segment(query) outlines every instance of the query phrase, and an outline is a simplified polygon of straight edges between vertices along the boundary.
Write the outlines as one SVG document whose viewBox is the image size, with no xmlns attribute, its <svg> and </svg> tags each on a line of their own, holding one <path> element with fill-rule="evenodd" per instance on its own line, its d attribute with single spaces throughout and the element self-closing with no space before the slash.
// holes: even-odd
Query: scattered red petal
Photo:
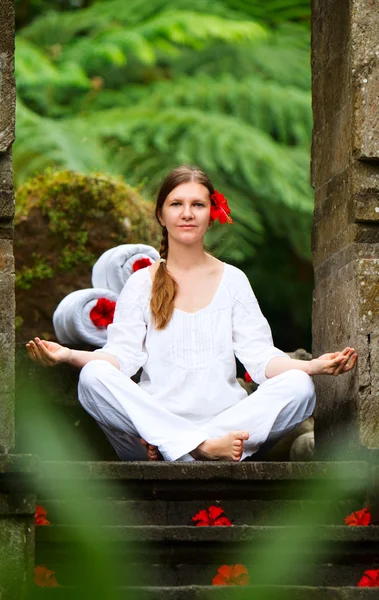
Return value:
<svg viewBox="0 0 379 600">
<path fill-rule="evenodd" d="M 220 566 L 218 570 L 218 574 L 214 577 L 212 581 L 212 585 L 249 585 L 250 579 L 246 566 L 239 564 L 234 565 L 224 565 Z"/>
<path fill-rule="evenodd" d="M 364 572 L 364 574 L 361 579 L 358 583 L 357 586 L 362 587 L 379 587 L 379 570 L 368 570 Z"/>
<path fill-rule="evenodd" d="M 143 258 L 136 260 L 133 264 L 133 272 L 137 272 L 136 271 L 147 267 L 152 264 L 152 261 L 148 258 Z"/>
<path fill-rule="evenodd" d="M 371 520 L 371 514 L 368 507 L 352 513 L 344 519 L 346 525 L 351 526 L 366 526 L 370 524 Z"/>
<path fill-rule="evenodd" d="M 55 572 L 50 570 L 44 565 L 39 565 L 34 568 L 34 582 L 36 586 L 43 587 L 60 587 L 55 577 Z"/>
<path fill-rule="evenodd" d="M 232 522 L 224 515 L 224 510 L 220 507 L 214 506 L 210 506 L 207 510 L 204 509 L 200 511 L 191 519 L 196 522 L 196 526 L 233 526 Z"/>
<path fill-rule="evenodd" d="M 109 300 L 104 297 L 98 299 L 97 303 L 91 310 L 89 314 L 90 318 L 96 327 L 106 327 L 113 322 L 116 303 L 117 302 Z"/>
<path fill-rule="evenodd" d="M 252 379 L 248 372 L 246 371 L 244 375 L 244 380 L 247 384 L 248 383 L 252 382 Z"/>
<path fill-rule="evenodd" d="M 40 505 L 36 505 L 35 518 L 35 525 L 38 526 L 45 526 L 50 525 L 50 523 L 47 519 L 47 513 L 46 509 L 42 506 Z"/>
</svg>

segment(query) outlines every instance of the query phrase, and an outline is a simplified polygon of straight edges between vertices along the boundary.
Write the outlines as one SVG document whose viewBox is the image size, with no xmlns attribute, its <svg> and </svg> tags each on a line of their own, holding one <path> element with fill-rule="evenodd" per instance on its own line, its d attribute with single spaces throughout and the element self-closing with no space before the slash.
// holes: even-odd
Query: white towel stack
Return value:
<svg viewBox="0 0 379 600">
<path fill-rule="evenodd" d="M 91 310 L 96 306 L 100 298 L 105 298 L 112 302 L 117 302 L 117 293 L 107 289 L 92 288 L 75 291 L 67 295 L 58 305 L 53 315 L 53 323 L 56 335 L 60 343 L 65 344 L 79 344 L 84 343 L 99 347 L 103 347 L 107 339 L 107 327 L 103 326 L 102 327 L 96 326 L 90 317 Z"/>
<path fill-rule="evenodd" d="M 106 288 L 119 294 L 124 286 L 127 280 L 134 271 L 133 266 L 138 261 L 142 259 L 149 259 L 151 263 L 157 261 L 160 256 L 156 249 L 151 246 L 140 244 L 125 244 L 110 249 L 102 254 L 93 267 L 92 274 L 92 285 L 95 287 Z"/>
<path fill-rule="evenodd" d="M 92 276 L 92 282 L 93 288 L 75 291 L 67 295 L 58 305 L 53 316 L 53 324 L 58 341 L 63 344 L 89 344 L 100 348 L 105 345 L 107 338 L 107 326 L 101 324 L 101 320 L 94 318 L 93 308 L 97 307 L 97 314 L 103 307 L 106 313 L 110 307 L 106 302 L 97 303 L 103 298 L 111 302 L 116 302 L 119 294 L 130 276 L 135 270 L 146 267 L 159 259 L 159 253 L 151 246 L 140 244 L 125 244 L 110 249 L 102 254 L 93 267 Z M 110 309 L 108 316 L 112 314 Z"/>
</svg>

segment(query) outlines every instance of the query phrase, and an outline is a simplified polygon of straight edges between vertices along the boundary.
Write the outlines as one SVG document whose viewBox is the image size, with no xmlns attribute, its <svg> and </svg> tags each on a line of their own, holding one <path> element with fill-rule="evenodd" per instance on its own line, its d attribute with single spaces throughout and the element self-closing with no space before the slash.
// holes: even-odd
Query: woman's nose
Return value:
<svg viewBox="0 0 379 600">
<path fill-rule="evenodd" d="M 193 216 L 192 209 L 190 205 L 186 206 L 187 205 L 183 205 L 182 217 L 185 218 L 190 218 Z"/>
</svg>

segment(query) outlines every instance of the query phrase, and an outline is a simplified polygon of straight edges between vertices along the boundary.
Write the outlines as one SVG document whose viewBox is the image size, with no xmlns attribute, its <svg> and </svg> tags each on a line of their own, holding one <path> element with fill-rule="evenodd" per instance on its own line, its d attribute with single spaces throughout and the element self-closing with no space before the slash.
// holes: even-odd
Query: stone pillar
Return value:
<svg viewBox="0 0 379 600">
<path fill-rule="evenodd" d="M 316 414 L 316 453 L 318 440 L 329 441 L 327 448 L 342 435 L 346 450 L 356 453 L 359 448 L 379 448 L 379 155 L 379 6 L 377 0 L 313 0 L 312 31 L 312 73 L 314 125 L 312 151 L 312 184 L 315 189 L 315 209 L 312 241 L 315 282 L 313 314 L 313 356 L 348 346 L 355 347 L 359 354 L 358 367 L 352 372 L 338 377 L 320 376 L 315 378 L 318 403 Z"/>
<path fill-rule="evenodd" d="M 14 56 L 14 9 L 12 0 L 0 0 L 0 151 L 0 453 L 7 453 L 14 445 L 14 321 L 15 317 L 14 296 L 13 227 L 14 202 L 12 177 L 11 148 L 14 139 L 15 109 Z"/>
</svg>

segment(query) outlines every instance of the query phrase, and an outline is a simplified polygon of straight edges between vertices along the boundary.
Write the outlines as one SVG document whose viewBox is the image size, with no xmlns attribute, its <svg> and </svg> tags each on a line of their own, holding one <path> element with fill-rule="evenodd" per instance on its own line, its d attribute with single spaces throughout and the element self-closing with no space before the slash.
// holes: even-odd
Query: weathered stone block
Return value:
<svg viewBox="0 0 379 600">
<path fill-rule="evenodd" d="M 0 21 L 0 152 L 5 152 L 10 148 L 14 140 L 15 118 L 15 96 L 14 73 L 14 4 L 12 0 L 1 0 L 0 7 L 1 20 Z"/>
<path fill-rule="evenodd" d="M 0 222 L 3 220 L 9 220 L 13 218 L 14 212 L 13 178 L 12 171 L 11 154 L 10 150 L 4 154 L 0 154 Z M 2 110 L 2 105 L 0 100 L 0 113 Z"/>
<path fill-rule="evenodd" d="M 13 246 L 12 241 L 7 239 L 0 239 L 0 274 L 14 274 L 14 267 Z"/>
<path fill-rule="evenodd" d="M 352 201 L 350 204 L 352 211 L 351 218 L 358 223 L 375 223 L 379 225 L 379 169 L 378 164 L 358 161 L 354 161 L 351 168 L 351 195 Z"/>
<path fill-rule="evenodd" d="M 363 258 L 358 255 L 358 246 L 354 250 L 355 258 L 339 268 L 335 262 L 327 277 L 320 281 L 316 272 L 316 288 L 314 294 L 313 327 L 314 339 L 312 355 L 316 356 L 324 352 L 339 350 L 348 345 L 357 349 L 359 357 L 357 366 L 353 371 L 335 378 L 324 376 L 315 378 L 316 391 L 318 398 L 318 405 L 316 411 L 316 444 L 318 432 L 322 432 L 323 437 L 335 438 L 346 435 L 346 430 L 351 436 L 349 443 L 352 449 L 359 444 L 371 448 L 379 448 L 379 358 L 375 342 L 379 335 L 379 247 L 375 257 Z"/>
<path fill-rule="evenodd" d="M 333 119 L 328 120 L 319 130 L 314 132 L 312 143 L 312 185 L 317 188 L 322 185 L 335 175 L 340 173 L 349 166 L 351 159 L 351 148 L 352 111 L 350 103 L 346 103 L 344 107 L 336 114 Z"/>
<path fill-rule="evenodd" d="M 27 589 L 33 569 L 33 556 L 34 536 L 33 517 L 20 519 L 8 517 L 0 520 L 0 598 L 6 600 L 13 600 L 26 597 Z"/>
<path fill-rule="evenodd" d="M 313 47 L 317 48 L 317 52 L 312 52 L 312 72 L 316 77 L 323 70 L 327 62 L 332 60 L 338 55 L 348 53 L 350 40 L 349 37 L 351 13 L 350 0 L 337 0 L 324 2 L 326 0 L 312 0 L 312 43 Z"/>
<path fill-rule="evenodd" d="M 352 4 L 351 42 L 352 46 L 352 72 L 354 77 L 355 105 L 353 147 L 355 156 L 365 160 L 379 159 L 379 34 L 379 12 L 377 4 L 374 0 L 355 0 Z"/>
<path fill-rule="evenodd" d="M 346 50 L 338 54 L 332 59 L 329 58 L 323 66 L 323 75 L 313 75 L 314 94 L 313 98 L 314 134 L 320 133 L 328 122 L 333 123 L 335 119 L 335 115 L 347 106 L 352 107 L 351 94 L 351 71 Z M 338 72 L 338 77 L 335 76 Z"/>
</svg>

